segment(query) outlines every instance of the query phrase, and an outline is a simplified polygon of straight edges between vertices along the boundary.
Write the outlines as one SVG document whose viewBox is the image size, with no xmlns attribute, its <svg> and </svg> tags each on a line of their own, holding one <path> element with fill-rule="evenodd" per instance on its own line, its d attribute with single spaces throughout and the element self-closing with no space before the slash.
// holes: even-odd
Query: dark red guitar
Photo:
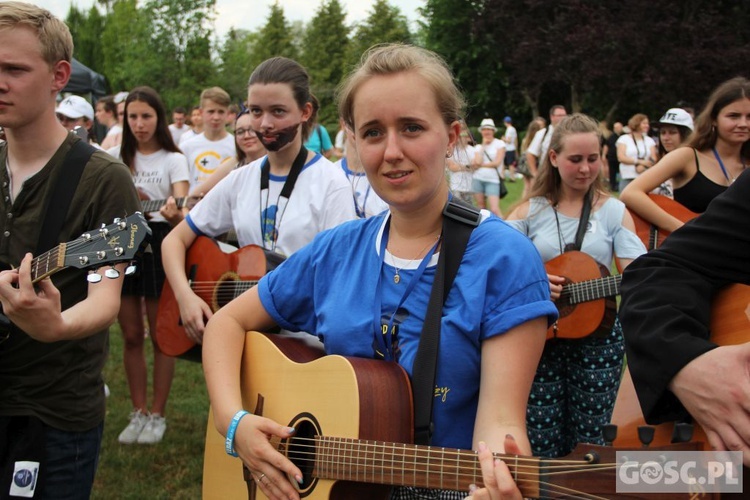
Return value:
<svg viewBox="0 0 750 500">
<path fill-rule="evenodd" d="M 186 257 L 186 271 L 192 290 L 211 307 L 214 312 L 256 284 L 258 279 L 277 266 L 284 259 L 280 255 L 269 252 L 257 245 L 249 245 L 228 254 L 221 250 L 216 241 L 200 235 L 189 248 Z M 162 351 L 169 356 L 179 356 L 196 361 L 200 360 L 200 347 L 188 337 L 181 323 L 179 305 L 167 280 L 163 288 L 159 303 L 156 330 L 156 341 Z"/>
</svg>

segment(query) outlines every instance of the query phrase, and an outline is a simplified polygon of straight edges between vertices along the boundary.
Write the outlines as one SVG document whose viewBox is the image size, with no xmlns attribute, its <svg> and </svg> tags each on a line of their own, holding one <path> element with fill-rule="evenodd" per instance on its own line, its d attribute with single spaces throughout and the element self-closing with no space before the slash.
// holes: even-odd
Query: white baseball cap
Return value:
<svg viewBox="0 0 750 500">
<path fill-rule="evenodd" d="M 498 130 L 497 129 L 495 125 L 494 120 L 490 118 L 486 118 L 481 121 L 481 123 L 479 129 L 491 129 L 494 131 Z"/>
<path fill-rule="evenodd" d="M 694 128 L 693 120 L 688 112 L 681 108 L 671 108 L 665 113 L 659 121 L 659 124 L 666 124 L 687 127 L 691 132 Z"/>
<path fill-rule="evenodd" d="M 77 119 L 83 117 L 85 117 L 92 121 L 94 120 L 94 110 L 90 103 L 80 96 L 72 95 L 62 100 L 57 109 L 56 113 L 60 114 L 72 119 Z"/>
</svg>

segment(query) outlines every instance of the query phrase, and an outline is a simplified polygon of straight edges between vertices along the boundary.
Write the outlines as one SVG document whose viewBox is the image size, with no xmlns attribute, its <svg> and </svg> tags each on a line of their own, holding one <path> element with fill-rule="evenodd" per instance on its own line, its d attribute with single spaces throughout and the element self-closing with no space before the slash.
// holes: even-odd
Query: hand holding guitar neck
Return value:
<svg viewBox="0 0 750 500">
<path fill-rule="evenodd" d="M 61 303 L 59 291 L 48 277 L 68 267 L 83 269 L 98 268 L 109 265 L 101 274 L 92 270 L 86 279 L 92 284 L 102 281 L 102 275 L 111 279 L 118 279 L 122 273 L 113 266 L 133 259 L 145 248 L 151 233 L 142 214 L 137 213 L 124 220 L 118 219 L 111 225 L 86 233 L 77 239 L 60 245 L 34 258 L 29 253 L 24 257 L 18 269 L 7 270 L 0 273 L 0 299 L 5 314 L 21 329 L 31 336 L 40 340 L 55 341 L 65 330 L 64 318 L 61 314 Z M 135 268 L 128 268 L 125 272 L 133 272 Z"/>
</svg>

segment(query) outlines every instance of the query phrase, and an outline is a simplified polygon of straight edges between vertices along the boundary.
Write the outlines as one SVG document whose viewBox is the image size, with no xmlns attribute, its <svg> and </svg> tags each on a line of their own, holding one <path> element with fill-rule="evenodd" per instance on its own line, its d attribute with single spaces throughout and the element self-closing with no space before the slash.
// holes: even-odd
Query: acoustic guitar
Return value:
<svg viewBox="0 0 750 500">
<path fill-rule="evenodd" d="M 638 215 L 631 208 L 630 212 L 633 218 L 635 225 L 636 233 L 648 250 L 652 250 L 661 245 L 666 237 L 671 233 L 650 223 Z M 681 204 L 666 196 L 654 194 L 648 194 L 648 197 L 660 208 L 684 223 L 688 222 L 700 214 L 691 211 Z"/>
<path fill-rule="evenodd" d="M 117 219 L 111 224 L 85 233 L 74 240 L 59 245 L 33 258 L 31 264 L 31 279 L 34 284 L 69 267 L 81 269 L 93 269 L 133 260 L 146 248 L 151 236 L 151 230 L 142 214 L 137 212 L 124 219 Z M 0 313 L 0 339 L 8 333 L 11 323 L 7 317 Z M 103 274 L 109 278 L 117 278 L 120 273 L 111 268 Z M 99 274 L 89 274 L 88 281 L 94 283 L 102 280 Z M 129 268 L 127 272 L 133 272 L 135 268 Z"/>
<path fill-rule="evenodd" d="M 304 472 L 299 496 L 306 499 L 386 499 L 391 487 L 398 485 L 468 491 L 470 483 L 482 486 L 482 475 L 475 451 L 407 444 L 412 440 L 412 398 L 407 374 L 398 364 L 382 361 L 322 354 L 297 338 L 249 332 L 246 337 L 242 366 L 243 407 L 297 430 L 292 439 L 271 439 L 272 444 Z M 570 455 L 559 460 L 511 455 L 499 455 L 508 465 L 525 498 L 616 498 L 616 448 L 581 444 Z M 251 477 L 243 472 L 242 461 L 224 454 L 224 441 L 209 422 L 204 461 L 203 498 L 265 498 Z M 668 447 L 685 451 L 695 449 L 690 442 Z M 630 495 L 626 498 L 663 498 L 659 495 Z"/>
<path fill-rule="evenodd" d="M 255 245 L 249 245 L 230 253 L 223 252 L 217 242 L 205 236 L 198 236 L 188 250 L 186 256 L 186 273 L 192 290 L 211 307 L 214 312 L 256 284 L 258 279 L 277 266 L 283 261 L 283 257 Z M 155 339 L 161 351 L 170 356 L 179 357 L 195 361 L 200 361 L 200 347 L 188 337 L 181 323 L 179 306 L 168 281 L 165 281 L 159 300 Z"/>
<path fill-rule="evenodd" d="M 607 268 L 600 265 L 589 255 L 579 251 L 568 251 L 545 263 L 545 267 L 548 273 L 566 278 L 561 295 L 555 302 L 559 315 L 558 321 L 549 328 L 547 338 L 561 338 L 572 339 L 585 337 L 594 333 L 605 335 L 609 333 L 614 323 L 617 307 L 615 297 L 620 292 L 621 274 L 611 276 Z"/>
<path fill-rule="evenodd" d="M 711 341 L 721 346 L 736 345 L 747 342 L 750 338 L 750 285 L 735 284 L 727 287 L 715 296 L 713 301 L 710 328 L 711 333 L 710 337 Z M 643 416 L 630 373 L 626 368 L 621 382 L 613 412 L 612 421 L 617 427 L 617 438 L 614 443 L 621 446 L 635 446 L 638 442 L 638 428 L 647 425 Z M 652 426 L 654 433 L 653 444 L 657 446 L 671 443 L 675 436 L 675 423 L 670 422 Z M 708 449 L 707 439 L 701 427 L 693 423 L 693 439 Z"/>
</svg>

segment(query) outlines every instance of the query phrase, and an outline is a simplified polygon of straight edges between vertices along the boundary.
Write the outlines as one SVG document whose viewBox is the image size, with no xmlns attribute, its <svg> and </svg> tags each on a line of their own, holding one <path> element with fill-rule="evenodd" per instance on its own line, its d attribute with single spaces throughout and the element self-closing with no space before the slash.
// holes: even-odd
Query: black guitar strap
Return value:
<svg viewBox="0 0 750 500">
<path fill-rule="evenodd" d="M 96 149 L 82 140 L 77 140 L 68 152 L 57 174 L 57 179 L 48 202 L 35 255 L 39 255 L 49 250 L 59 243 L 60 232 L 68 212 L 69 207 L 85 166 Z"/>
<path fill-rule="evenodd" d="M 481 215 L 479 211 L 454 199 L 448 201 L 443 212 L 443 241 L 418 348 L 413 367 L 412 386 L 414 405 L 414 414 L 415 444 L 429 444 L 433 432 L 432 415 L 434 399 L 434 391 L 443 305 L 457 273 L 467 244 L 473 230 L 479 224 Z"/>
</svg>

